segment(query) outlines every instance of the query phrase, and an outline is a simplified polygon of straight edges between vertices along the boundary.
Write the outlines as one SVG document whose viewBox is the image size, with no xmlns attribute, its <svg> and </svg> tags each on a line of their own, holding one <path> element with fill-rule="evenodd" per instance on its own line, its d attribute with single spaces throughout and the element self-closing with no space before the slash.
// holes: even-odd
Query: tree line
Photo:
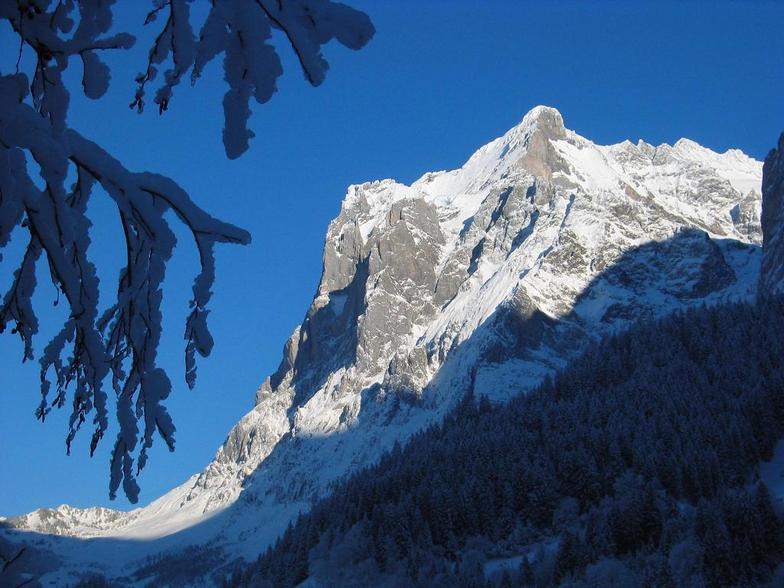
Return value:
<svg viewBox="0 0 784 588">
<path fill-rule="evenodd" d="M 226 586 L 294 586 L 311 577 L 325 585 L 530 586 L 748 586 L 783 580 L 784 526 L 758 473 L 760 461 L 771 459 L 778 440 L 784 436 L 784 301 L 771 299 L 754 304 L 733 304 L 685 311 L 662 320 L 648 322 L 598 343 L 556 377 L 530 393 L 498 407 L 469 395 L 445 421 L 415 436 L 404 448 L 398 446 L 377 464 L 354 475 L 290 526 L 286 533 L 254 563 L 233 573 Z"/>
</svg>

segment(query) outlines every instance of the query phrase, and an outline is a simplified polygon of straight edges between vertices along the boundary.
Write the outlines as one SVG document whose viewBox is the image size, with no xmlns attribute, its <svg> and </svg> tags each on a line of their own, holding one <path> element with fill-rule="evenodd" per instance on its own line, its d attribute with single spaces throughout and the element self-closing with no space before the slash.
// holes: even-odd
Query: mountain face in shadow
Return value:
<svg viewBox="0 0 784 588">
<path fill-rule="evenodd" d="M 764 252 L 760 287 L 763 292 L 771 292 L 775 293 L 784 291 L 784 229 L 784 183 L 784 132 L 779 139 L 778 146 L 770 152 L 766 159 L 763 170 L 763 184 L 762 227 L 764 243 Z"/>
<path fill-rule="evenodd" d="M 280 368 L 257 391 L 255 406 L 234 428 L 206 470 L 143 509 L 127 513 L 50 509 L 7 521 L 15 527 L 40 533 L 23 535 L 59 557 L 58 578 L 92 569 L 116 578 L 128 575 L 143 557 L 163 551 L 184 562 L 193 559 L 191 548 L 228 560 L 254 558 L 286 529 L 287 525 L 347 475 L 377 462 L 385 452 L 451 413 L 469 390 L 501 403 L 534 388 L 598 340 L 643 320 L 664 316 L 681 309 L 755 298 L 760 266 L 759 190 L 761 165 L 735 150 L 719 155 L 688 140 L 656 147 L 644 143 L 598 146 L 565 128 L 560 112 L 539 106 L 504 136 L 479 149 L 459 170 L 427 174 L 409 187 L 390 180 L 352 186 L 326 235 L 321 283 L 307 316 L 286 344 Z M 51 532 L 72 538 L 46 537 Z"/>
<path fill-rule="evenodd" d="M 420 430 L 436 419 L 442 408 L 428 399 L 429 389 L 418 396 L 404 390 L 391 391 L 372 385 L 363 391 L 365 403 L 376 410 L 366 417 L 361 411 L 357 425 L 327 437 L 299 437 L 277 444 L 260 468 L 246 479 L 242 494 L 233 504 L 193 526 L 162 538 L 144 541 L 109 537 L 79 538 L 6 530 L 6 536 L 29 545 L 38 562 L 49 562 L 48 578 L 76 581 L 76 570 L 105 574 L 121 584 L 143 579 L 182 585 L 200 578 L 222 578 L 234 569 L 239 556 L 234 544 L 220 540 L 226 529 L 245 540 L 242 550 L 250 560 L 264 550 L 272 538 L 282 533 L 298 512 L 310 510 L 317 495 L 307 492 L 305 478 L 270 479 L 266 468 L 276 471 L 301 469 L 294 456 L 319 454 L 327 448 L 365 442 L 363 419 L 385 419 L 392 427 L 424 413 L 431 417 L 421 425 Z M 539 354 L 573 359 L 596 344 L 597 336 L 586 329 L 586 314 L 596 315 L 614 331 L 622 332 L 630 313 L 618 313 L 618 302 L 601 301 L 605 309 L 597 315 L 598 294 L 621 284 L 633 289 L 638 316 L 651 320 L 660 315 L 661 300 L 671 297 L 695 302 L 694 309 L 702 306 L 705 298 L 697 295 L 709 284 L 714 284 L 717 304 L 724 300 L 720 293 L 738 280 L 727 260 L 739 255 L 759 260 L 759 248 L 737 242 L 712 240 L 699 230 L 684 230 L 665 242 L 648 243 L 628 251 L 597 276 L 577 299 L 573 311 L 557 320 L 537 311 L 523 317 L 511 303 L 502 305 L 450 353 L 459 363 L 449 370 L 464 370 L 464 385 L 455 393 L 456 401 L 443 414 L 449 414 L 458 406 L 466 392 L 502 399 L 514 398 L 514 379 L 488 378 L 485 371 L 515 375 L 511 365 L 534 363 Z M 130 561 L 124 573 L 118 574 L 96 562 Z M 445 374 L 447 384 L 440 382 L 438 373 L 433 384 L 434 392 L 444 394 L 444 387 L 456 381 L 454 372 Z M 270 488 L 280 493 L 273 509 L 268 509 L 259 497 L 269 497 Z M 529 379 L 520 378 L 517 394 L 530 389 Z M 599 359 L 594 362 L 612 377 L 614 370 Z M 492 394 L 492 380 L 504 385 L 504 392 Z M 665 349 L 672 343 L 663 337 L 655 346 Z M 465 443 L 473 443 L 474 434 L 467 428 Z M 689 263 L 684 265 L 683 251 L 690 252 Z M 206 562 L 203 568 L 193 565 L 194 560 Z M 720 318 L 721 310 L 711 311 Z"/>
<path fill-rule="evenodd" d="M 780 496 L 784 481 L 784 299 L 768 297 L 757 303 L 733 303 L 687 310 L 659 320 L 646 321 L 591 346 L 552 381 L 496 406 L 471 394 L 444 420 L 383 457 L 379 464 L 352 476 L 297 521 L 274 547 L 252 565 L 234 573 L 229 586 L 559 586 L 563 587 L 646 586 L 779 586 L 784 574 L 784 519 L 765 482 Z M 762 480 L 760 463 L 777 455 L 775 474 Z"/>
</svg>

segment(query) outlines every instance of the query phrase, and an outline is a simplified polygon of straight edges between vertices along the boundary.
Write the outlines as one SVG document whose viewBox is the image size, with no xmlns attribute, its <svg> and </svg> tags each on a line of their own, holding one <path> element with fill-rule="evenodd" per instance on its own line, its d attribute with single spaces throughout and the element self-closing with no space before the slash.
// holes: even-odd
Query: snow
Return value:
<svg viewBox="0 0 784 588">
<path fill-rule="evenodd" d="M 760 476 L 762 480 L 768 488 L 772 497 L 777 503 L 779 510 L 784 510 L 784 438 L 777 443 L 774 450 L 774 454 L 771 460 L 760 464 Z"/>
<path fill-rule="evenodd" d="M 619 187 L 619 175 L 611 166 L 606 156 L 601 150 L 593 149 L 588 146 L 574 143 L 567 140 L 557 140 L 552 143 L 562 156 L 570 162 L 575 170 L 579 170 L 580 177 L 576 178 L 589 190 L 602 190 L 613 191 Z"/>
<path fill-rule="evenodd" d="M 348 296 L 347 294 L 341 294 L 331 293 L 329 297 L 330 301 L 331 308 L 334 314 L 338 316 L 342 315 L 343 313 Z"/>
<path fill-rule="evenodd" d="M 385 213 L 393 203 L 409 198 L 421 197 L 419 193 L 409 187 L 390 179 L 371 182 L 359 185 L 353 185 L 349 187 L 347 195 L 342 205 L 342 210 L 351 210 L 362 198 L 369 208 L 360 217 L 359 227 L 363 240 L 367 241 L 374 229 L 385 221 Z"/>
<path fill-rule="evenodd" d="M 553 553 L 559 548 L 560 541 L 556 538 L 548 541 L 545 541 L 527 546 L 525 553 L 506 557 L 501 557 L 490 559 L 484 563 L 484 574 L 487 579 L 500 580 L 500 576 L 504 571 L 517 572 L 525 559 L 530 563 L 536 561 L 538 553 Z"/>
<path fill-rule="evenodd" d="M 761 192 L 761 178 L 759 174 L 760 163 L 747 156 L 741 151 L 737 149 L 731 149 L 722 154 L 717 153 L 688 139 L 679 139 L 672 148 L 675 152 L 687 158 L 697 161 L 701 164 L 715 169 L 719 176 L 729 181 L 733 188 L 744 195 L 752 191 Z"/>
<path fill-rule="evenodd" d="M 555 370 L 547 366 L 544 362 L 516 359 L 511 359 L 502 363 L 496 364 L 484 365 L 477 370 L 474 388 L 475 396 L 485 396 L 492 402 L 503 402 L 524 391 L 533 389 L 548 376 L 554 375 Z"/>
<path fill-rule="evenodd" d="M 484 574 L 487 579 L 493 579 L 494 576 L 503 574 L 506 571 L 513 573 L 517 572 L 524 561 L 533 562 L 533 553 L 526 553 L 528 554 L 514 556 L 503 558 L 495 558 L 487 561 L 484 565 Z"/>
</svg>

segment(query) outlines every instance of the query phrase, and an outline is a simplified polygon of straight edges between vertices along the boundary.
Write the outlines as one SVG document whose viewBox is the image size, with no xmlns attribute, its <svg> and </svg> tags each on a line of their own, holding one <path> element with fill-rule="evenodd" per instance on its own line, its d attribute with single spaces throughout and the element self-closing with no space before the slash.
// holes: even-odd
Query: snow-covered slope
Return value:
<svg viewBox="0 0 784 588">
<path fill-rule="evenodd" d="M 656 147 L 641 141 L 601 147 L 565 128 L 560 113 L 549 107 L 537 107 L 505 135 L 481 148 L 458 170 L 429 173 L 410 186 L 387 180 L 351 186 L 326 235 L 322 281 L 305 318 L 286 343 L 281 367 L 258 389 L 254 408 L 237 423 L 207 469 L 149 506 L 126 514 L 98 509 L 54 508 L 7 521 L 18 528 L 70 536 L 149 540 L 107 553 L 98 542 L 49 541 L 64 562 L 63 568 L 128 570 L 127 561 L 161 550 L 196 543 L 222 549 L 234 556 L 255 557 L 297 514 L 343 476 L 373 462 L 396 443 L 443 417 L 469 389 L 499 401 L 531 388 L 594 340 L 639 318 L 662 315 L 684 307 L 755 295 L 761 256 L 760 204 L 761 164 L 733 149 L 721 155 L 685 139 Z"/>
</svg>

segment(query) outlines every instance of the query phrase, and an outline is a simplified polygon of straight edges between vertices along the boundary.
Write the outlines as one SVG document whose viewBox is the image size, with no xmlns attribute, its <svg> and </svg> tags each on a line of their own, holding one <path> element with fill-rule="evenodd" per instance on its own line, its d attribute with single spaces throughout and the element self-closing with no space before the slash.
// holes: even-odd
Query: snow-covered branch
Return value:
<svg viewBox="0 0 784 588">
<path fill-rule="evenodd" d="M 162 332 L 162 283 L 177 240 L 165 216 L 171 210 L 190 232 L 199 253 L 201 269 L 194 281 L 192 301 L 185 328 L 186 381 L 191 388 L 196 384 L 195 355 L 208 356 L 214 344 L 206 323 L 215 273 L 215 243 L 250 243 L 248 232 L 216 219 L 197 206 L 174 180 L 152 173 L 136 173 L 66 124 L 70 96 L 61 78 L 73 57 L 83 66 L 82 89 L 93 100 L 105 94 L 111 77 L 100 51 L 131 48 L 135 40 L 129 33 L 108 34 L 113 25 L 112 0 L 22 0 L 0 3 L 0 13 L 35 56 L 33 71 L 0 75 L 0 253 L 16 230 L 28 232 L 29 240 L 10 287 L 0 302 L 0 333 L 8 324 L 24 343 L 23 361 L 33 359 L 33 341 L 40 325 L 31 301 L 38 281 L 37 262 L 44 254 L 52 283 L 68 304 L 69 314 L 57 335 L 46 345 L 39 361 L 42 398 L 35 415 L 43 421 L 52 408 L 71 403 L 67 448 L 83 424 L 92 417 L 91 455 L 109 427 L 109 406 L 105 383 L 110 378 L 117 400 L 118 433 L 111 459 L 110 496 L 121 486 L 132 503 L 139 497 L 136 477 L 145 464 L 156 432 L 173 451 L 175 427 L 163 403 L 171 391 L 171 382 L 156 360 Z M 366 15 L 328 0 L 213 0 L 198 40 L 190 25 L 190 0 L 154 0 L 145 25 L 162 15 L 166 20 L 148 53 L 147 69 L 140 75 L 133 107 L 143 109 L 146 83 L 153 81 L 161 63 L 172 62 L 154 96 L 161 112 L 168 108 L 174 89 L 188 71 L 195 82 L 208 62 L 223 52 L 225 79 L 230 87 L 223 101 L 226 123 L 223 140 L 230 158 L 243 154 L 253 133 L 247 129 L 250 96 L 263 103 L 271 97 L 283 68 L 270 41 L 272 29 L 281 29 L 297 54 L 308 81 L 315 85 L 321 82 L 328 67 L 319 50 L 332 37 L 349 47 L 360 49 L 375 32 Z M 90 224 L 86 207 L 97 186 L 115 203 L 127 256 L 118 280 L 116 299 L 101 313 L 98 276 L 90 256 Z M 34 160 L 42 181 L 37 183 L 29 166 Z"/>
<path fill-rule="evenodd" d="M 328 0 L 212 0 L 211 7 L 197 39 L 192 30 L 188 6 L 192 0 L 155 0 L 153 9 L 148 14 L 145 24 L 154 23 L 163 12 L 166 19 L 149 52 L 146 69 L 137 76 L 137 92 L 130 106 L 143 111 L 146 84 L 155 79 L 161 64 L 171 60 L 171 67 L 164 72 L 164 80 L 156 92 L 154 100 L 161 113 L 167 110 L 175 88 L 189 70 L 192 83 L 197 81 L 206 65 L 222 53 L 224 77 L 229 87 L 223 101 L 225 121 L 224 144 L 228 158 L 237 158 L 247 150 L 249 141 L 255 134 L 246 127 L 250 115 L 249 102 L 251 96 L 259 103 L 266 103 L 276 91 L 276 81 L 283 71 L 275 46 L 271 43 L 273 30 L 281 30 L 298 59 L 306 80 L 313 86 L 323 83 L 329 66 L 321 52 L 321 47 L 333 39 L 351 49 L 361 49 L 376 32 L 367 15 L 342 4 Z"/>
<path fill-rule="evenodd" d="M 3 217 L 4 233 L 7 219 L 30 231 L 30 243 L 0 310 L 0 325 L 12 322 L 25 343 L 25 358 L 32 358 L 32 339 L 38 325 L 30 300 L 36 284 L 35 261 L 45 251 L 53 282 L 69 302 L 71 312 L 59 334 L 47 346 L 41 359 L 42 401 L 36 415 L 43 420 L 52 406 L 64 406 L 66 389 L 73 384 L 74 392 L 67 446 L 94 408 L 92 452 L 108 427 L 107 398 L 102 384 L 110 371 L 117 396 L 120 429 L 113 456 L 111 492 L 123 481 L 126 494 L 133 500 L 139 494 L 131 468 L 133 452 L 142 441 L 137 470 L 143 467 L 156 430 L 173 449 L 175 428 L 163 404 L 172 386 L 155 361 L 161 334 L 162 285 L 166 265 L 177 241 L 163 214 L 172 209 L 191 232 L 202 259 L 202 270 L 194 284 L 193 308 L 188 321 L 188 384 L 194 385 L 193 352 L 208 355 L 212 344 L 204 318 L 214 276 L 213 246 L 217 242 L 248 243 L 251 237 L 243 230 L 216 220 L 200 209 L 174 181 L 155 174 L 130 172 L 117 160 L 70 128 L 58 133 L 50 123 L 25 102 L 27 78 L 21 74 L 0 78 L 0 144 L 2 148 L 2 204 L 10 212 Z M 117 205 L 123 228 L 128 259 L 119 279 L 116 303 L 98 318 L 98 277 L 87 255 L 90 244 L 86 205 L 96 182 Z M 46 186 L 39 190 L 30 177 L 25 151 L 39 164 Z M 63 189 L 68 168 L 75 168 L 76 180 L 68 193 Z M 48 399 L 50 370 L 56 383 L 56 395 L 51 404 Z M 137 419 L 144 424 L 140 440 Z M 70 358 L 61 359 L 70 346 Z"/>
</svg>

